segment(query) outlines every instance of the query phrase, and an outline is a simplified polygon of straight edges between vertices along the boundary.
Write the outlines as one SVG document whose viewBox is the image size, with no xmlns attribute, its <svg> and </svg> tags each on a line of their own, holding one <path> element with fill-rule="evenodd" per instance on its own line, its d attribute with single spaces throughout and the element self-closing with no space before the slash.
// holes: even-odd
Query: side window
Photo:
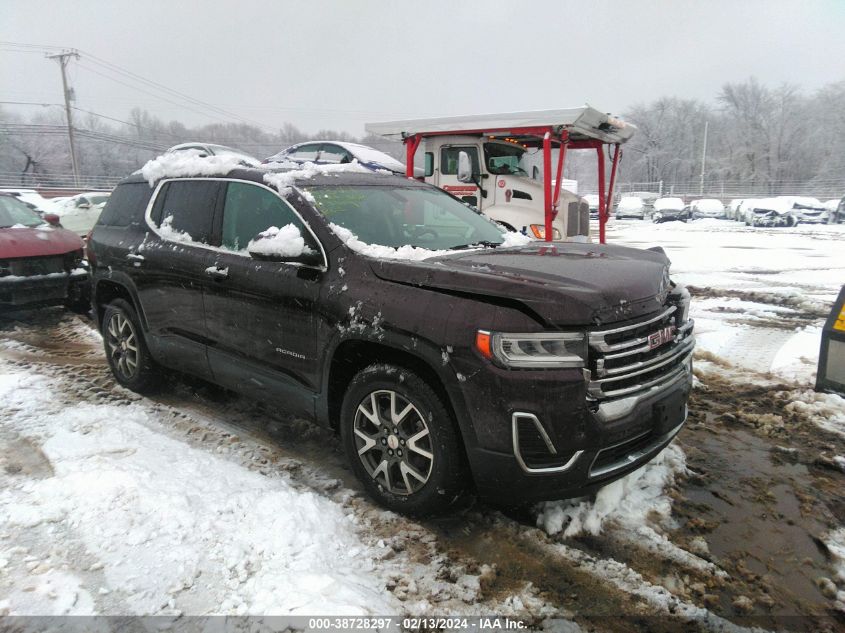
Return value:
<svg viewBox="0 0 845 633">
<path fill-rule="evenodd" d="M 219 193 L 223 183 L 216 181 L 187 180 L 167 182 L 157 198 L 152 217 L 154 223 L 166 238 L 185 242 L 190 241 L 209 244 L 211 240 L 214 213 Z"/>
<path fill-rule="evenodd" d="M 291 155 L 291 157 L 299 160 L 314 161 L 316 160 L 319 153 L 319 144 L 307 144 L 296 149 Z"/>
<path fill-rule="evenodd" d="M 424 177 L 429 177 L 433 175 L 434 171 L 434 154 L 431 152 L 425 152 Z"/>
<path fill-rule="evenodd" d="M 127 183 L 118 185 L 108 199 L 98 221 L 99 224 L 110 226 L 127 226 L 133 223 L 143 223 L 143 217 L 153 191 L 145 181 L 136 183 Z"/>
<path fill-rule="evenodd" d="M 257 185 L 237 182 L 230 182 L 227 189 L 223 214 L 222 235 L 222 247 L 234 251 L 245 251 L 249 243 L 260 233 L 271 227 L 282 228 L 290 223 L 296 226 L 307 245 L 315 247 L 312 236 L 292 209 L 273 192 Z"/>
<path fill-rule="evenodd" d="M 459 152 L 463 151 L 467 153 L 471 161 L 473 174 L 480 174 L 478 151 L 476 147 L 470 146 L 463 147 L 456 146 L 452 147 L 445 147 L 441 149 L 441 155 L 440 168 L 442 174 L 451 175 L 457 174 Z"/>
<path fill-rule="evenodd" d="M 349 163 L 352 161 L 352 156 L 348 151 L 341 147 L 336 145 L 324 144 L 321 149 L 320 158 L 321 162 L 334 164 Z"/>
</svg>

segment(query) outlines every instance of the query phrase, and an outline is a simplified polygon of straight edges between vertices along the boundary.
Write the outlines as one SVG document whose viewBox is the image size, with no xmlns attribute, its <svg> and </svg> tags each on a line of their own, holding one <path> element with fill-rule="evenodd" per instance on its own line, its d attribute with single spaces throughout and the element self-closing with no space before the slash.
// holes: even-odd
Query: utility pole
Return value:
<svg viewBox="0 0 845 633">
<path fill-rule="evenodd" d="M 67 65 L 72 57 L 78 59 L 79 55 L 76 51 L 50 55 L 46 55 L 47 58 L 56 60 L 59 64 L 61 72 L 66 115 L 69 144 L 72 170 L 75 186 L 79 187 L 79 174 L 76 153 L 70 102 L 73 98 L 67 82 L 66 69 Z"/>
<path fill-rule="evenodd" d="M 703 197 L 704 191 L 705 166 L 706 158 L 707 145 L 708 129 L 709 122 L 705 121 L 704 136 L 703 142 L 702 161 L 701 165 L 700 186 L 700 197 Z"/>
</svg>

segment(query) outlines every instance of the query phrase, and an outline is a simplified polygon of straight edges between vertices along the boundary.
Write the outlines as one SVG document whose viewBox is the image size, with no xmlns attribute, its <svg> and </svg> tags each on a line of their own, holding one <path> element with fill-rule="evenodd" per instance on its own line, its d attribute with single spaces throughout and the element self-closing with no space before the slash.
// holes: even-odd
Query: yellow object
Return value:
<svg viewBox="0 0 845 633">
<path fill-rule="evenodd" d="M 833 330 L 845 331 L 845 306 L 843 306 L 838 317 L 833 326 Z"/>
</svg>

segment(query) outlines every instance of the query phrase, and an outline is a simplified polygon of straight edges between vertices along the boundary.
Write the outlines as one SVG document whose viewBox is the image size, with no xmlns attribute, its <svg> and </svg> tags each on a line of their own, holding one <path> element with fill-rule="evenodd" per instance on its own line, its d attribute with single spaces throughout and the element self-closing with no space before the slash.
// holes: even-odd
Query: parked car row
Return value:
<svg viewBox="0 0 845 633">
<path fill-rule="evenodd" d="M 644 219 L 651 217 L 653 222 L 682 221 L 707 218 L 733 220 L 743 222 L 748 226 L 794 226 L 800 224 L 831 224 L 845 222 L 845 197 L 821 203 L 817 198 L 805 196 L 782 196 L 766 198 L 733 199 L 726 205 L 716 198 L 695 199 L 686 204 L 680 197 L 645 198 L 638 195 L 627 195 L 621 197 L 615 209 L 615 217 L 621 219 L 629 218 Z M 597 210 L 597 196 L 583 196 L 591 205 L 594 197 Z"/>
</svg>

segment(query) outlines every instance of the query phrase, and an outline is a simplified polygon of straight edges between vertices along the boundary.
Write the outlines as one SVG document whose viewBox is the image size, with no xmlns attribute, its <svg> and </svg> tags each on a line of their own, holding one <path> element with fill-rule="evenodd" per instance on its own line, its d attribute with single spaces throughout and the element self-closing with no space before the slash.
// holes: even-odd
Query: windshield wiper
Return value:
<svg viewBox="0 0 845 633">
<path fill-rule="evenodd" d="M 486 240 L 476 242 L 454 246 L 449 249 L 452 250 L 460 250 L 467 249 L 475 247 L 490 247 L 494 248 L 500 246 L 501 246 L 502 242 L 497 242 Z"/>
</svg>

